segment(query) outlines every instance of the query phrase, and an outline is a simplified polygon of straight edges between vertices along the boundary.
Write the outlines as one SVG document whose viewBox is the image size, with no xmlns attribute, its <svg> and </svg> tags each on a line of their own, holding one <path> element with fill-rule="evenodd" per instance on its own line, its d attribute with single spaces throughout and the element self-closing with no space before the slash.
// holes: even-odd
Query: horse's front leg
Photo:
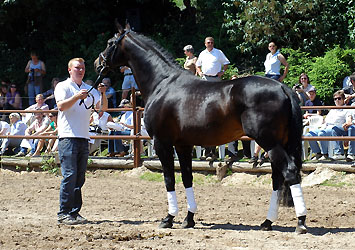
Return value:
<svg viewBox="0 0 355 250">
<path fill-rule="evenodd" d="M 157 154 L 161 162 L 163 170 L 165 184 L 167 192 L 168 206 L 168 215 L 164 218 L 158 228 L 172 228 L 173 222 L 174 217 L 178 215 L 178 207 L 176 194 L 175 189 L 174 163 L 173 155 L 174 153 L 173 147 L 171 143 L 162 141 L 155 138 L 154 140 L 155 148 Z"/>
<path fill-rule="evenodd" d="M 191 228 L 195 226 L 195 222 L 193 218 L 195 213 L 197 209 L 197 206 L 195 201 L 194 192 L 192 185 L 193 184 L 192 165 L 192 150 L 193 146 L 187 145 L 189 146 L 182 146 L 178 145 L 180 146 L 175 146 L 176 151 L 178 155 L 183 183 L 184 184 L 187 201 L 188 209 L 188 213 L 182 224 L 183 229 L 184 228 Z"/>
</svg>

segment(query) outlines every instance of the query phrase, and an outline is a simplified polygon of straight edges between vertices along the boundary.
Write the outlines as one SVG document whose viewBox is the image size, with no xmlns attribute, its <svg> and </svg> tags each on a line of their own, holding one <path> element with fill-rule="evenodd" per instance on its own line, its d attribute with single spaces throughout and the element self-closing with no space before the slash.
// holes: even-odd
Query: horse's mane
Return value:
<svg viewBox="0 0 355 250">
<path fill-rule="evenodd" d="M 148 52 L 146 53 L 151 53 L 155 55 L 170 66 L 176 69 L 181 70 L 182 70 L 182 67 L 178 64 L 173 56 L 164 48 L 156 42 L 150 38 L 147 37 L 141 34 L 131 31 L 132 36 L 130 38 L 140 45 L 143 48 Z"/>
</svg>

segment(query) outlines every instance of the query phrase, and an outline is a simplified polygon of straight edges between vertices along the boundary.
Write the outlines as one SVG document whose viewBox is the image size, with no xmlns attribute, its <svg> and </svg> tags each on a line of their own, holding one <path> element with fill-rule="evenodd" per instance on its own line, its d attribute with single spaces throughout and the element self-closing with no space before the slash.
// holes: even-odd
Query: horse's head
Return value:
<svg viewBox="0 0 355 250">
<path fill-rule="evenodd" d="M 113 69 L 120 66 L 127 65 L 127 60 L 124 55 L 123 50 L 122 42 L 127 34 L 131 31 L 129 24 L 127 24 L 124 30 L 121 25 L 116 22 L 116 25 L 118 29 L 118 33 L 116 33 L 114 37 L 110 38 L 107 43 L 107 46 L 105 50 L 99 54 L 99 57 L 95 60 L 94 65 L 96 71 L 101 74 L 105 74 L 109 69 Z"/>
</svg>

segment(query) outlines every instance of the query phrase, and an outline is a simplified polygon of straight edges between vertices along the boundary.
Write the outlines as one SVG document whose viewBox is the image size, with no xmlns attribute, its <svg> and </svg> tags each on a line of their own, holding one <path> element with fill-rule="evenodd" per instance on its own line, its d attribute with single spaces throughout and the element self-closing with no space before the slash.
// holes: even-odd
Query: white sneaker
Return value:
<svg viewBox="0 0 355 250">
<path fill-rule="evenodd" d="M 321 161 L 328 160 L 331 159 L 326 155 L 324 155 L 317 160 Z"/>
<path fill-rule="evenodd" d="M 355 160 L 355 156 L 353 155 L 347 155 L 346 160 L 347 162 L 351 162 Z"/>
<path fill-rule="evenodd" d="M 344 160 L 345 159 L 344 155 L 338 154 L 335 155 L 330 159 L 335 160 Z"/>
</svg>

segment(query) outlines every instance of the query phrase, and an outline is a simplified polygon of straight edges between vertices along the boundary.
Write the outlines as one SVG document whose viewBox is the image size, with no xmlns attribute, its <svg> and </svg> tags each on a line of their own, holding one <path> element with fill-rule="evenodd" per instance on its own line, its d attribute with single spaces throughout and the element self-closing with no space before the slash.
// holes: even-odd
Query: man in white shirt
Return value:
<svg viewBox="0 0 355 250">
<path fill-rule="evenodd" d="M 66 80 L 59 83 L 55 89 L 54 93 L 58 109 L 58 119 L 57 123 L 59 140 L 58 147 L 59 158 L 61 163 L 61 170 L 63 177 L 60 188 L 60 210 L 58 213 L 58 223 L 71 225 L 78 224 L 82 224 L 88 221 L 79 214 L 82 204 L 82 199 L 81 188 L 85 181 L 85 173 L 87 166 L 89 151 L 88 139 L 90 139 L 89 134 L 89 124 L 91 112 L 91 108 L 95 105 L 97 110 L 104 111 L 107 109 L 107 99 L 105 94 L 106 88 L 102 85 L 98 87 L 99 92 L 94 88 L 89 94 L 88 90 L 92 87 L 83 82 L 85 71 L 85 66 L 84 59 L 80 58 L 74 58 L 68 62 L 68 70 L 70 77 Z M 83 103 L 79 102 L 83 99 Z M 101 94 L 101 101 L 100 96 L 99 91 Z"/>
<path fill-rule="evenodd" d="M 198 75 L 203 79 L 207 81 L 220 81 L 223 75 L 227 69 L 230 62 L 221 50 L 214 48 L 214 41 L 213 37 L 205 37 L 205 43 L 206 49 L 201 52 L 197 60 L 196 65 L 196 70 Z M 216 159 L 216 147 L 206 147 L 206 160 L 210 161 Z"/>
<path fill-rule="evenodd" d="M 205 37 L 205 43 L 206 49 L 201 52 L 197 60 L 196 65 L 197 74 L 204 79 L 208 81 L 219 81 L 224 73 L 227 69 L 230 62 L 221 50 L 214 48 L 214 39 L 211 37 Z"/>
</svg>

